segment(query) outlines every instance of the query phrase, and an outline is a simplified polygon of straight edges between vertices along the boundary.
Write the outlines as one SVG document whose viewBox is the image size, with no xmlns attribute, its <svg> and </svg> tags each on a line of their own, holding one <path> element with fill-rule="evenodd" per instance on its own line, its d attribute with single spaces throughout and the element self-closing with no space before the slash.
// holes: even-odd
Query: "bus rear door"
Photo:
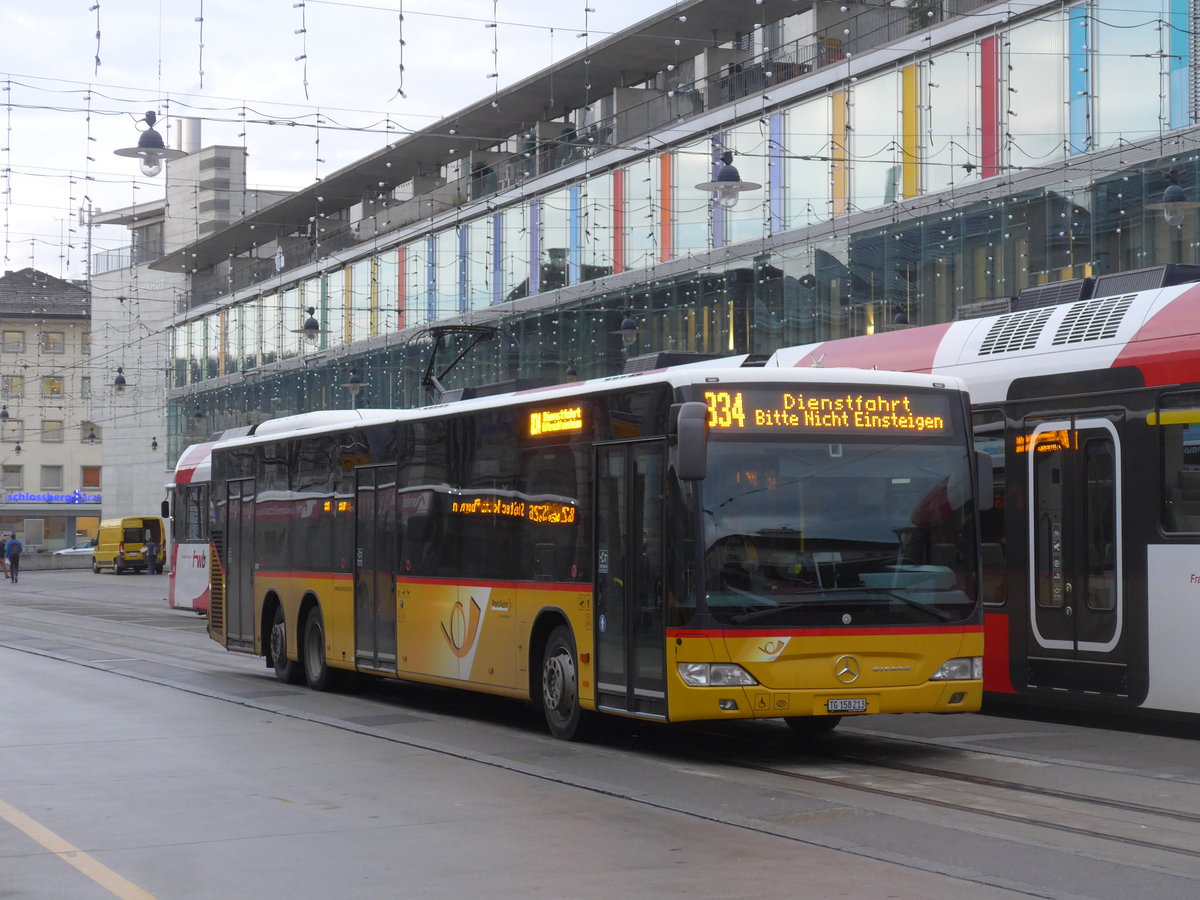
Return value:
<svg viewBox="0 0 1200 900">
<path fill-rule="evenodd" d="M 597 446 L 596 555 L 596 637 L 597 705 L 605 710 L 657 717 L 666 717 L 664 604 L 663 599 L 665 442 L 657 440 Z"/>
<path fill-rule="evenodd" d="M 1127 651 L 1124 630 L 1125 617 L 1121 566 L 1122 550 L 1120 414 L 1027 420 L 1030 562 L 1028 652 L 1030 683 L 1039 687 L 1087 690 L 1116 694 L 1126 693 Z"/>
<path fill-rule="evenodd" d="M 226 528 L 225 535 L 227 570 L 235 574 L 225 585 L 226 607 L 226 648 L 253 648 L 255 636 L 254 606 L 255 530 L 255 479 L 232 480 L 226 484 Z"/>
</svg>

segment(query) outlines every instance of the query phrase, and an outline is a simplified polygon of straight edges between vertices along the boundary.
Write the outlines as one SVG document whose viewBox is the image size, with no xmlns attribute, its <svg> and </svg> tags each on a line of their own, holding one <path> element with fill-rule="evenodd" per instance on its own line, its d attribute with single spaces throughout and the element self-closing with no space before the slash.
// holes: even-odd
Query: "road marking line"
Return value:
<svg viewBox="0 0 1200 900">
<path fill-rule="evenodd" d="M 125 879 L 85 852 L 80 850 L 52 831 L 17 809 L 0 800 L 0 817 L 95 882 L 123 900 L 155 900 L 154 896 Z"/>
</svg>

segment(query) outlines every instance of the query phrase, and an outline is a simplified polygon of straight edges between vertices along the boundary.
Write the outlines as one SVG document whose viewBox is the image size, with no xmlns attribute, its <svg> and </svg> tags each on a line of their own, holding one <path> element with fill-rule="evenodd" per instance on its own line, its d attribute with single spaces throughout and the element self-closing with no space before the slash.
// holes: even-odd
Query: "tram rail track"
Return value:
<svg viewBox="0 0 1200 900">
<path fill-rule="evenodd" d="M 1195 832 L 1179 832 L 1177 841 L 1153 840 L 1135 836 L 1134 830 L 1152 828 L 1169 830 L 1149 820 L 1153 819 L 1200 823 L 1200 816 L 1152 808 L 1145 805 L 1083 795 L 956 773 L 924 771 L 925 778 L 949 782 L 964 783 L 998 792 L 1005 792 L 1060 802 L 1070 805 L 1056 807 L 1049 804 L 1037 804 L 1037 813 L 1016 811 L 1016 807 L 1001 808 L 1000 804 L 990 806 L 977 802 L 959 802 L 919 790 L 929 782 L 890 787 L 879 783 L 869 784 L 852 780 L 853 772 L 830 776 L 790 770 L 774 766 L 744 764 L 740 767 L 792 780 L 843 789 L 1023 825 L 1199 859 Z M 870 770 L 884 769 L 911 774 L 921 769 L 917 767 L 853 761 Z M 1104 829 L 1075 824 L 1065 820 L 1069 816 L 1100 818 L 1112 827 Z M 1139 821 L 1108 816 L 1097 817 L 1090 807 L 1127 813 Z"/>
</svg>

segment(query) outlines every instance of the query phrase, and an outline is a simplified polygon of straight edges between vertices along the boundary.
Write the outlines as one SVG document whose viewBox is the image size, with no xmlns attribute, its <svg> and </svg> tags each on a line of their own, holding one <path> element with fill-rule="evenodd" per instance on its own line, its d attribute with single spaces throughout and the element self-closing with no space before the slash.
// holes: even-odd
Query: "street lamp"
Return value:
<svg viewBox="0 0 1200 900">
<path fill-rule="evenodd" d="M 1161 210 L 1167 224 L 1173 227 L 1182 225 L 1187 212 L 1200 208 L 1200 202 L 1188 201 L 1185 191 L 1177 182 L 1177 174 L 1173 169 L 1168 175 L 1169 183 L 1163 193 L 1161 202 L 1145 204 L 1147 209 L 1156 210 Z"/>
<path fill-rule="evenodd" d="M 728 209 L 736 206 L 740 192 L 759 189 L 763 186 L 758 183 L 743 181 L 736 167 L 732 166 L 733 152 L 726 150 L 721 157 L 722 166 L 715 180 L 702 183 L 695 185 L 697 190 L 712 192 L 716 193 L 716 200 L 724 207 Z"/>
<path fill-rule="evenodd" d="M 123 367 L 119 366 L 117 370 L 117 374 L 114 380 L 114 392 L 118 395 L 124 395 L 127 385 L 125 377 L 123 374 Z"/>
<path fill-rule="evenodd" d="M 622 343 L 623 349 L 628 352 L 633 349 L 637 342 L 639 333 L 638 325 L 630 310 L 625 310 L 621 312 L 623 317 L 616 331 L 610 333 L 616 334 L 620 336 Z"/>
<path fill-rule="evenodd" d="M 300 329 L 290 329 L 291 333 L 301 334 L 308 343 L 316 343 L 320 335 L 328 331 L 321 328 L 320 322 L 315 317 L 316 308 L 311 306 L 306 308 L 308 316 Z"/>
<path fill-rule="evenodd" d="M 351 397 L 351 407 L 357 410 L 358 400 L 363 390 L 367 385 L 356 371 L 352 370 L 347 381 L 340 386 L 344 388 L 348 391 Z"/>
<path fill-rule="evenodd" d="M 154 127 L 158 116 L 152 111 L 147 111 L 143 120 L 147 127 L 140 135 L 137 146 L 115 150 L 113 154 L 125 157 L 139 158 L 142 174 L 148 177 L 157 176 L 162 170 L 162 162 L 179 159 L 187 155 L 185 151 L 167 148 L 161 136 Z"/>
</svg>

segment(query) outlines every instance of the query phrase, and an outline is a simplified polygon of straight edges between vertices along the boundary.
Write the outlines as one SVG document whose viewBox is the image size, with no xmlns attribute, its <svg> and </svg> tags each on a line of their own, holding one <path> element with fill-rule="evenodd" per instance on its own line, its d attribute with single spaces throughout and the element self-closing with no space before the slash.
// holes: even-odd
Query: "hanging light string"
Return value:
<svg viewBox="0 0 1200 900">
<path fill-rule="evenodd" d="M 7 271 L 10 264 L 11 255 L 11 221 L 10 216 L 12 200 L 12 107 L 11 103 L 6 103 L 6 117 L 5 140 L 2 149 L 5 155 L 5 165 L 3 170 L 4 182 L 3 194 L 4 200 L 4 270 Z M 6 80 L 3 89 L 6 98 L 11 98 L 12 80 Z"/>
<path fill-rule="evenodd" d="M 101 32 L 100 23 L 100 4 L 98 0 L 89 9 L 89 11 L 94 11 L 96 15 L 96 29 L 95 33 L 96 47 L 94 62 L 95 63 L 94 74 L 97 74 L 101 64 L 100 49 Z"/>
<path fill-rule="evenodd" d="M 202 91 L 204 76 L 204 67 L 203 58 L 205 46 L 204 39 L 204 0 L 199 0 L 199 14 L 195 20 L 199 27 L 198 56 L 198 65 L 199 87 Z"/>
<path fill-rule="evenodd" d="M 499 76 L 498 57 L 499 53 L 498 34 L 498 0 L 492 0 L 493 10 L 492 21 L 484 26 L 492 30 L 493 46 L 491 52 L 493 63 L 493 71 L 485 77 L 493 80 L 493 93 L 492 108 L 498 107 L 499 87 Z"/>
<path fill-rule="evenodd" d="M 301 36 L 301 54 L 295 57 L 295 61 L 302 63 L 302 81 L 305 98 L 309 100 L 308 81 L 306 7 L 304 0 L 293 3 L 293 8 L 299 8 L 301 16 L 301 27 L 293 32 Z"/>
<path fill-rule="evenodd" d="M 325 161 L 321 156 L 321 127 L 324 121 L 318 111 L 315 128 L 314 149 L 315 167 L 314 172 L 316 180 L 321 180 L 320 167 Z"/>
<path fill-rule="evenodd" d="M 583 39 L 584 43 L 583 75 L 584 101 L 583 106 L 586 110 L 591 105 L 590 94 L 591 87 L 590 78 L 590 14 L 596 10 L 588 4 L 588 0 L 584 0 L 583 11 L 583 32 L 576 36 Z"/>
<path fill-rule="evenodd" d="M 398 86 L 395 94 L 402 99 L 408 99 L 404 89 L 405 64 L 404 60 L 406 43 L 404 31 L 404 27 L 405 17 L 404 13 L 403 0 L 400 0 L 398 15 Z"/>
</svg>

